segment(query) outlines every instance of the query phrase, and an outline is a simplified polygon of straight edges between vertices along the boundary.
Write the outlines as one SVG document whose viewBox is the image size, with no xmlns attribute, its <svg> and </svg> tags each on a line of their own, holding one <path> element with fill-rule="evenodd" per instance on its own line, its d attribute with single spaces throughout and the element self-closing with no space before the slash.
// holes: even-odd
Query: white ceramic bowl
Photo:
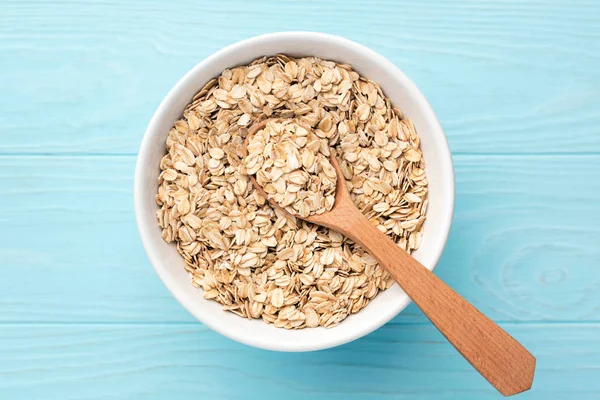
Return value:
<svg viewBox="0 0 600 400">
<path fill-rule="evenodd" d="M 192 287 L 190 277 L 184 269 L 184 264 L 174 245 L 166 244 L 162 239 L 155 215 L 157 208 L 155 201 L 160 158 L 164 155 L 167 135 L 174 122 L 181 117 L 185 107 L 202 86 L 226 68 L 245 64 L 261 56 L 283 53 L 295 56 L 314 56 L 349 64 L 360 74 L 377 82 L 395 106 L 399 107 L 405 115 L 413 120 L 421 141 L 429 184 L 429 206 L 420 249 L 413 254 L 428 269 L 433 270 L 444 248 L 451 224 L 454 202 L 454 178 L 450 152 L 442 129 L 431 107 L 423 95 L 408 77 L 387 59 L 372 50 L 344 38 L 319 33 L 303 32 L 286 32 L 267 34 L 242 41 L 222 49 L 198 64 L 183 77 L 166 96 L 151 119 L 140 148 L 135 172 L 134 195 L 136 219 L 143 244 L 150 260 L 160 278 L 179 302 L 201 322 L 218 332 L 236 341 L 260 348 L 283 351 L 307 351 L 327 348 L 346 343 L 370 333 L 392 319 L 409 304 L 410 300 L 397 285 L 379 294 L 366 308 L 344 320 L 339 326 L 330 329 L 320 328 L 297 330 L 278 329 L 259 320 L 247 320 L 222 310 L 220 304 L 203 299 L 201 290 Z"/>
</svg>

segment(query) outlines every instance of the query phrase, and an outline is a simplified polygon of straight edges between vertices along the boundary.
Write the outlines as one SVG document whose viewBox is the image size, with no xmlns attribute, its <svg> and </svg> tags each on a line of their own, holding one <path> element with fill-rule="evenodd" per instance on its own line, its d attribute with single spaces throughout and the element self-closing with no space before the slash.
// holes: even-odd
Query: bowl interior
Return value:
<svg viewBox="0 0 600 400">
<path fill-rule="evenodd" d="M 223 311 L 218 303 L 203 299 L 201 290 L 192 287 L 182 259 L 175 247 L 164 242 L 155 217 L 157 206 L 154 199 L 156 194 L 160 160 L 165 153 L 165 139 L 174 122 L 181 117 L 185 107 L 201 87 L 225 68 L 248 63 L 261 56 L 283 53 L 295 56 L 311 55 L 352 65 L 357 72 L 377 82 L 395 106 L 400 108 L 413 121 L 421 139 L 429 185 L 429 206 L 420 249 L 413 255 L 431 271 L 435 266 L 446 242 L 452 216 L 454 197 L 454 185 L 451 159 L 446 140 L 437 119 L 423 95 L 401 71 L 380 55 L 358 44 L 338 37 L 316 33 L 290 32 L 259 36 L 228 47 L 216 53 L 199 64 L 183 77 L 162 102 L 152 119 L 143 140 L 139 154 L 135 180 L 135 200 L 136 216 L 143 243 L 152 264 L 167 287 L 184 307 L 207 326 L 235 340 L 260 348 L 288 351 L 303 351 L 321 349 L 341 344 L 365 335 L 387 322 L 401 311 L 410 301 L 397 285 L 378 295 L 367 307 L 343 321 L 339 326 L 329 329 L 319 328 L 290 331 L 273 327 L 260 320 L 251 321 Z"/>
</svg>

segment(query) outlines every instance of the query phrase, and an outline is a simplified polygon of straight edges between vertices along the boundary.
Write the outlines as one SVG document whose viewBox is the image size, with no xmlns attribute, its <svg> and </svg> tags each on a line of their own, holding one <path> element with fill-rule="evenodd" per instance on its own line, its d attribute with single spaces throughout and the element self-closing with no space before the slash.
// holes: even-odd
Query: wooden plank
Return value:
<svg viewBox="0 0 600 400">
<path fill-rule="evenodd" d="M 388 325 L 362 339 L 337 348 L 311 353 L 279 353 L 258 350 L 232 342 L 198 324 L 116 325 L 25 324 L 21 325 L 1 325 L 0 333 L 0 397 L 7 399 L 162 399 L 166 398 L 189 399 L 374 399 L 452 399 L 477 400 L 502 398 L 443 338 L 431 325 Z M 505 324 L 504 328 L 524 342 L 538 358 L 537 371 L 532 390 L 521 395 L 518 399 L 597 399 L 600 391 L 597 372 L 600 367 L 598 324 Z"/>
<path fill-rule="evenodd" d="M 140 243 L 133 216 L 132 183 L 134 160 L 133 156 L 63 157 L 0 157 L 0 183 L 3 209 L 0 218 L 3 228 L 0 232 L 0 286 L 1 322 L 151 322 L 156 321 L 189 322 L 194 321 L 168 293 L 151 268 Z M 497 321 L 600 321 L 600 277 L 598 273 L 600 227 L 600 156 L 546 156 L 528 157 L 506 156 L 457 156 L 455 160 L 457 181 L 456 213 L 449 242 L 436 273 L 486 314 Z M 421 312 L 412 306 L 394 320 L 398 323 L 424 322 Z"/>
<path fill-rule="evenodd" d="M 174 300 L 155 274 L 146 257 L 138 234 L 133 213 L 132 182 L 135 159 L 128 157 L 75 157 L 63 158 L 41 157 L 25 157 L 27 166 L 21 157 L 2 158 L 0 162 L 0 182 L 5 182 L 2 203 L 5 211 L 0 216 L 0 220 L 5 228 L 1 232 L 0 267 L 9 277 L 0 281 L 1 320 L 18 321 L 192 321 L 191 317 Z"/>
<path fill-rule="evenodd" d="M 491 2 L 434 0 L 424 3 L 397 0 L 284 2 L 275 6 L 265 1 L 197 2 L 95 0 L 82 2 L 7 1 L 2 4 L 0 31 L 0 58 L 3 64 L 0 91 L 0 131 L 6 132 L 0 145 L 0 154 L 89 154 L 110 153 L 135 154 L 149 118 L 168 90 L 188 69 L 213 52 L 235 41 L 269 31 L 292 30 L 314 30 L 343 35 L 379 51 L 403 69 L 427 95 L 445 127 L 454 153 L 596 153 L 600 151 L 600 113 L 600 73 L 597 67 L 600 50 L 600 3 L 593 0 L 514 1 L 508 0 Z"/>
</svg>

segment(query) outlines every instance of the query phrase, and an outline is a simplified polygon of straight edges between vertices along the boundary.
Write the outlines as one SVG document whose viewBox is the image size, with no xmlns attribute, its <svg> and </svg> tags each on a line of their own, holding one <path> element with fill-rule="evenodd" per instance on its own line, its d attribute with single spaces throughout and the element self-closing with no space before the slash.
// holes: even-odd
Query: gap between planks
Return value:
<svg viewBox="0 0 600 400">
<path fill-rule="evenodd" d="M 531 152 L 525 153 L 503 152 L 458 152 L 451 152 L 452 157 L 496 157 L 500 158 L 504 157 L 517 158 L 542 157 L 596 157 L 600 156 L 600 151 L 574 152 Z M 76 152 L 0 152 L 0 158 L 24 157 L 73 158 L 94 158 L 109 157 L 132 158 L 137 158 L 138 153 L 121 153 L 99 152 L 86 153 Z"/>
<path fill-rule="evenodd" d="M 193 320 L 191 321 L 97 321 L 21 321 L 0 321 L 0 326 L 55 326 L 119 326 L 123 327 L 132 326 L 175 326 L 180 325 L 201 327 L 207 330 L 211 330 L 199 321 Z M 550 320 L 546 321 L 524 320 L 520 321 L 500 320 L 494 320 L 495 323 L 505 326 L 543 326 L 554 325 L 558 326 L 563 325 L 575 325 L 589 327 L 596 327 L 600 326 L 600 322 L 591 320 L 572 321 L 566 320 Z M 382 326 L 406 326 L 408 327 L 413 326 L 417 327 L 431 325 L 430 321 L 414 322 L 409 321 L 405 322 L 393 320 Z"/>
</svg>

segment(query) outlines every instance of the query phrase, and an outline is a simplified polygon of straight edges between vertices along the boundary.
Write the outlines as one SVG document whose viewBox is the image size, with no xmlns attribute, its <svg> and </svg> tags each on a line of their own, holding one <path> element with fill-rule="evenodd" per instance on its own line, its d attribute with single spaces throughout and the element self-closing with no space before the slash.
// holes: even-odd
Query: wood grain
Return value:
<svg viewBox="0 0 600 400">
<path fill-rule="evenodd" d="M 3 189 L 0 238 L 0 286 L 1 322 L 112 322 L 193 321 L 165 289 L 149 264 L 140 243 L 133 215 L 132 188 L 134 157 L 0 157 L 0 185 Z M 600 200 L 600 157 L 543 156 L 532 160 L 522 157 L 457 156 L 455 160 L 457 185 L 456 210 L 451 235 L 436 273 L 488 316 L 497 321 L 600 321 L 600 276 L 596 272 L 600 254 L 597 244 L 600 240 L 600 214 L 596 211 Z M 424 321 L 420 312 L 412 306 L 394 320 L 399 323 Z"/>
<path fill-rule="evenodd" d="M 181 399 L 310 399 L 357 400 L 361 399 L 452 400 L 478 400 L 502 398 L 445 340 L 431 324 L 405 325 L 389 325 L 355 342 L 329 350 L 307 353 L 278 353 L 258 350 L 237 344 L 195 323 L 191 324 L 114 325 L 108 324 L 32 324 L 4 326 L 0 327 L 0 397 L 4 399 L 59 399 L 64 400 L 121 399 L 125 400 L 174 398 Z M 532 325 L 506 324 L 502 326 L 514 333 L 538 356 L 538 369 L 533 389 L 514 399 L 596 400 L 600 387 L 597 372 L 600 367 L 598 324 L 536 324 Z"/>
<path fill-rule="evenodd" d="M 0 57 L 3 65 L 0 95 L 0 132 L 19 134 L 4 134 L 0 146 L 1 154 L 135 154 L 148 121 L 165 94 L 187 70 L 213 52 L 236 41 L 273 30 L 313 30 L 342 35 L 376 49 L 406 72 L 425 93 L 447 132 L 453 153 L 584 153 L 600 151 L 600 113 L 600 71 L 597 67 L 600 55 L 600 3 L 594 0 L 530 0 L 526 2 L 507 0 L 490 2 L 432 0 L 422 4 L 411 1 L 381 0 L 370 2 L 340 0 L 303 2 L 289 1 L 274 6 L 270 1 L 132 1 L 124 2 L 111 0 L 48 2 L 12 0 L 0 4 Z M 342 12 L 344 17 L 329 18 Z"/>
</svg>

